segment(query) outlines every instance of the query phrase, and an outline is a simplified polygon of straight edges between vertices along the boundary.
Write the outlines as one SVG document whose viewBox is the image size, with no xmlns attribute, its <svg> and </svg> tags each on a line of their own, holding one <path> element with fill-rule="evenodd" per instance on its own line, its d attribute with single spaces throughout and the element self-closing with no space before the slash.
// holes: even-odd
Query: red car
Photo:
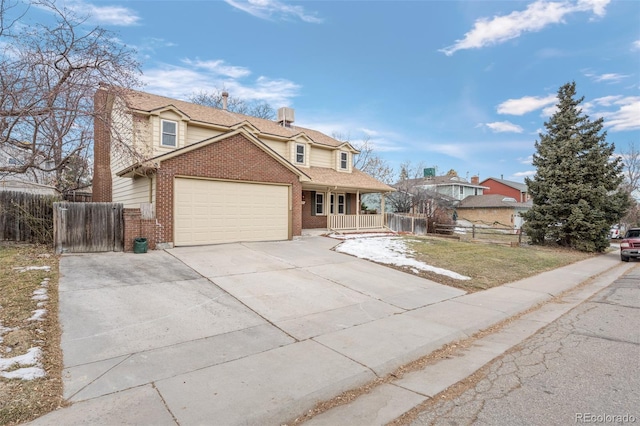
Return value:
<svg viewBox="0 0 640 426">
<path fill-rule="evenodd" d="M 628 262 L 630 258 L 640 258 L 640 228 L 633 228 L 629 229 L 620 243 L 620 253 L 622 261 Z"/>
</svg>

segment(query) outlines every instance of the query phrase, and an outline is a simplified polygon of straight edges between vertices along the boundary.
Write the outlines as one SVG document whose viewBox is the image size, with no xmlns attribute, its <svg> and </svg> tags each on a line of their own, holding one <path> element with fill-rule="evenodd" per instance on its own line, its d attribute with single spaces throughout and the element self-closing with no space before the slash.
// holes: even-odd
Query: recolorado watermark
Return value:
<svg viewBox="0 0 640 426">
<path fill-rule="evenodd" d="M 610 423 L 615 424 L 636 423 L 637 419 L 634 415 L 626 414 L 605 414 L 583 413 L 575 413 L 575 423 L 588 423 L 599 424 Z"/>
</svg>

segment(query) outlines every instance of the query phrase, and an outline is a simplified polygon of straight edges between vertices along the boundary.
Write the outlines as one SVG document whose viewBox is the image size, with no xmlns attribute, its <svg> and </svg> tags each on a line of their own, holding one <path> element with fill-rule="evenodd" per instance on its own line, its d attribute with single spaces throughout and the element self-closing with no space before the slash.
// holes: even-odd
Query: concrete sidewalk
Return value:
<svg viewBox="0 0 640 426">
<path fill-rule="evenodd" d="M 289 242 L 238 244 L 170 250 L 143 255 L 115 254 L 64 256 L 61 261 L 60 312 L 65 369 L 64 394 L 74 405 L 41 417 L 31 424 L 81 424 L 280 425 L 306 413 L 318 403 L 392 372 L 401 366 L 549 300 L 505 336 L 485 341 L 475 362 L 446 366 L 447 374 L 433 372 L 414 380 L 426 388 L 408 395 L 383 385 L 371 393 L 371 398 L 390 398 L 389 411 L 376 411 L 376 416 L 332 411 L 311 420 L 317 423 L 381 424 L 398 416 L 423 400 L 461 379 L 619 277 L 636 264 L 620 262 L 617 254 L 603 255 L 498 288 L 470 294 L 329 250 L 337 242 L 319 236 Z M 553 297 L 585 283 L 560 301 Z"/>
</svg>

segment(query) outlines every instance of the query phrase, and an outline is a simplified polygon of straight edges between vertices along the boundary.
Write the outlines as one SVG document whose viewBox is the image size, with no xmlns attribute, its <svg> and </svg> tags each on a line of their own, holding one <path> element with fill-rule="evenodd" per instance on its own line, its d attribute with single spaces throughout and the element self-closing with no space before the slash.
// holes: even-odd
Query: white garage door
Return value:
<svg viewBox="0 0 640 426">
<path fill-rule="evenodd" d="M 288 220 L 289 186 L 179 178 L 176 178 L 174 187 L 175 213 L 174 229 L 176 246 L 211 244 L 245 241 L 260 241 L 283 240 L 288 238 Z"/>
</svg>

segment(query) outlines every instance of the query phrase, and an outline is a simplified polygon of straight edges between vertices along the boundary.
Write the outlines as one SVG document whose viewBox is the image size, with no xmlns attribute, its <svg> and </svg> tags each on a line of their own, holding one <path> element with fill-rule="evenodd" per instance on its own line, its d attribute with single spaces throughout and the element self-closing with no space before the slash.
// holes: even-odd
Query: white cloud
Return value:
<svg viewBox="0 0 640 426">
<path fill-rule="evenodd" d="M 322 19 L 314 15 L 316 14 L 307 13 L 302 6 L 298 6 L 288 5 L 282 2 L 275 0 L 224 0 L 227 4 L 261 19 L 271 20 L 274 16 L 284 20 L 290 20 L 292 17 L 308 23 L 323 23 Z"/>
<path fill-rule="evenodd" d="M 612 111 L 605 111 L 595 112 L 594 115 L 605 118 L 605 127 L 614 132 L 621 131 L 625 131 L 640 130 L 640 96 L 630 96 L 628 97 L 622 97 L 615 101 L 612 106 L 616 109 Z M 597 100 L 593 101 L 598 104 Z M 609 104 L 601 104 L 605 106 Z"/>
<path fill-rule="evenodd" d="M 532 3 L 523 11 L 515 11 L 507 15 L 488 18 L 481 18 L 476 21 L 473 28 L 465 34 L 464 38 L 455 42 L 452 46 L 438 50 L 450 56 L 458 50 L 475 49 L 502 43 L 520 36 L 526 32 L 537 32 L 552 24 L 564 23 L 565 16 L 573 13 L 590 11 L 599 17 L 604 16 L 606 6 L 610 0 L 581 0 L 576 3 L 566 1 L 560 2 L 551 2 L 543 0 L 537 0 Z"/>
<path fill-rule="evenodd" d="M 640 40 L 637 40 L 632 43 L 632 49 L 635 50 L 639 50 L 640 48 Z"/>
<path fill-rule="evenodd" d="M 233 96 L 248 101 L 264 101 L 276 108 L 290 105 L 299 92 L 300 85 L 285 79 L 272 79 L 264 76 L 260 76 L 253 80 L 246 79 L 251 73 L 247 68 L 226 65 L 221 61 L 205 61 L 185 59 L 182 63 L 188 66 L 178 66 L 166 64 L 162 64 L 158 67 L 144 70 L 142 79 L 146 84 L 145 91 L 174 98 L 186 100 L 194 91 L 212 91 L 224 88 Z"/>
<path fill-rule="evenodd" d="M 519 116 L 540 109 L 547 107 L 556 103 L 557 99 L 557 95 L 549 95 L 545 97 L 526 96 L 518 99 L 509 99 L 498 105 L 497 110 L 499 114 L 517 115 Z"/>
<path fill-rule="evenodd" d="M 522 158 L 523 157 L 517 158 L 517 160 L 518 162 L 525 165 L 532 165 L 533 157 L 533 155 L 529 155 L 528 157 Z"/>
<path fill-rule="evenodd" d="M 203 61 L 199 59 L 194 60 L 188 59 L 183 59 L 182 62 L 192 67 L 202 69 L 215 75 L 220 75 L 233 78 L 239 78 L 246 77 L 252 73 L 245 67 L 225 65 L 224 60 L 215 60 Z"/>
<path fill-rule="evenodd" d="M 66 7 L 76 13 L 83 16 L 89 16 L 91 21 L 107 25 L 122 26 L 129 26 L 136 25 L 141 19 L 132 9 L 121 6 L 99 6 L 79 0 L 72 0 L 65 3 Z"/>
<path fill-rule="evenodd" d="M 628 77 L 628 75 L 619 74 L 615 73 L 607 73 L 598 75 L 590 73 L 585 73 L 585 75 L 591 79 L 596 82 L 602 82 L 617 83 Z"/>
<path fill-rule="evenodd" d="M 524 129 L 520 126 L 507 121 L 501 122 L 485 123 L 488 128 L 497 133 L 508 132 L 522 133 Z"/>
<path fill-rule="evenodd" d="M 523 172 L 517 172 L 513 174 L 513 177 L 518 178 L 531 177 L 535 175 L 536 173 L 536 171 L 525 171 Z"/>
</svg>

